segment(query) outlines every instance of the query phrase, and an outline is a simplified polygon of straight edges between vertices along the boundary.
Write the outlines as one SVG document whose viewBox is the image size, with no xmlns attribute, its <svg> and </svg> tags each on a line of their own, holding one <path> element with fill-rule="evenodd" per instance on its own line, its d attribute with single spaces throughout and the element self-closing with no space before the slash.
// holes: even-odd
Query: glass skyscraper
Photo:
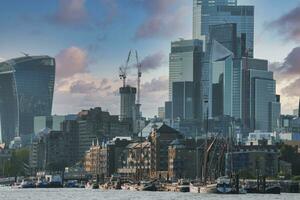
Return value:
<svg viewBox="0 0 300 200">
<path fill-rule="evenodd" d="M 237 0 L 193 0 L 193 39 L 205 39 L 209 42 L 209 29 L 211 25 L 223 24 L 230 23 L 235 23 L 237 26 L 237 31 L 239 38 L 243 34 L 245 34 L 246 44 L 250 57 L 253 57 L 254 30 L 254 6 L 237 6 Z"/>
<path fill-rule="evenodd" d="M 19 58 L 13 59 L 0 63 L 0 105 L 1 127 L 2 142 L 9 144 L 9 143 L 14 137 L 19 136 L 24 140 L 28 139 L 27 136 L 34 132 L 34 116 L 51 116 L 53 97 L 55 77 L 55 59 L 48 56 L 26 56 Z"/>
<path fill-rule="evenodd" d="M 195 100 L 194 98 L 195 107 L 194 107 L 196 114 L 197 112 L 196 118 L 201 117 L 201 102 L 200 98 L 201 94 L 201 86 L 200 88 L 201 81 L 202 65 L 203 53 L 204 55 L 203 48 L 203 41 L 199 40 L 186 40 L 180 39 L 182 40 L 171 42 L 171 52 L 169 56 L 169 100 L 172 100 L 173 96 L 173 83 L 178 82 L 193 82 L 194 88 Z M 173 115 L 174 117 L 174 112 Z"/>
</svg>

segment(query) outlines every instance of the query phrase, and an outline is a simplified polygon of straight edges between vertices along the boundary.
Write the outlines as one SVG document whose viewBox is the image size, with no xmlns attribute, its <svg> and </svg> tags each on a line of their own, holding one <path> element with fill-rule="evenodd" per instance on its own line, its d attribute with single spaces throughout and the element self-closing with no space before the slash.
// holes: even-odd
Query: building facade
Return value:
<svg viewBox="0 0 300 200">
<path fill-rule="evenodd" d="M 168 147 L 171 143 L 174 140 L 183 138 L 183 137 L 179 132 L 172 128 L 164 124 L 161 126 L 153 129 L 149 136 L 149 141 L 151 144 L 151 148 L 150 146 L 151 151 L 150 172 L 150 177 L 155 178 L 157 178 L 168 175 Z"/>
<path fill-rule="evenodd" d="M 237 5 L 237 0 L 213 0 L 215 1 L 207 0 L 193 0 L 193 39 L 203 39 L 208 41 L 209 35 L 209 29 L 211 25 L 215 25 L 229 23 L 233 23 L 237 24 L 237 32 L 239 36 L 245 33 L 246 43 L 246 48 L 249 49 L 249 54 L 253 58 L 254 30 L 254 6 L 243 6 Z"/>
<path fill-rule="evenodd" d="M 27 56 L 24 57 L 13 59 L 0 63 L 0 104 L 1 124 L 2 142 L 9 144 L 9 143 L 14 137 L 19 136 L 22 138 L 24 144 L 28 143 L 30 139 L 27 136 L 33 133 L 34 129 L 34 116 L 51 116 L 52 106 L 55 75 L 55 59 L 48 56 Z"/>
</svg>

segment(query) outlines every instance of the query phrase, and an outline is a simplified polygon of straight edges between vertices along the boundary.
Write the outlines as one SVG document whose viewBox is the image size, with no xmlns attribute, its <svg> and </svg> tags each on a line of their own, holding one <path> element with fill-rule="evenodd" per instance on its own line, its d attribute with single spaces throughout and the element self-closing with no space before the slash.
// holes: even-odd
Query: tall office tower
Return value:
<svg viewBox="0 0 300 200">
<path fill-rule="evenodd" d="M 239 119 L 241 118 L 241 66 L 239 62 L 238 63 L 236 57 L 240 58 L 242 50 L 242 43 L 239 37 L 237 37 L 237 33 L 236 24 L 222 24 L 218 25 L 212 25 L 210 28 L 210 40 L 208 43 L 207 55 L 205 64 L 209 69 L 207 73 L 206 80 L 209 84 L 208 99 L 210 117 L 213 117 L 227 115 Z"/>
<path fill-rule="evenodd" d="M 233 23 L 237 24 L 237 32 L 239 37 L 244 34 L 246 41 L 246 48 L 250 57 L 253 57 L 254 30 L 254 6 L 237 6 L 237 0 L 193 0 L 193 39 L 205 39 L 209 42 L 209 26 L 214 25 L 228 23 Z"/>
<path fill-rule="evenodd" d="M 250 110 L 249 116 L 250 120 L 250 129 L 252 130 L 273 131 L 274 125 L 280 116 L 280 103 L 276 99 L 276 82 L 273 78 L 273 72 L 261 70 L 253 69 L 251 67 L 248 71 L 247 75 L 249 75 L 249 79 L 250 83 L 249 88 L 250 93 L 249 96 L 250 106 L 249 104 Z M 266 68 L 268 64 L 266 61 Z"/>
<path fill-rule="evenodd" d="M 20 136 L 25 144 L 30 140 L 27 136 L 33 133 L 34 116 L 51 116 L 55 74 L 55 59 L 48 56 L 26 56 L 19 58 L 13 59 L 0 63 L 0 104 L 1 124 L 2 142 L 8 143 L 16 136 Z"/>
<path fill-rule="evenodd" d="M 195 117 L 201 117 L 201 86 L 200 88 L 201 80 L 201 64 L 203 56 L 203 41 L 199 40 L 186 40 L 180 39 L 182 40 L 176 41 L 171 43 L 171 52 L 169 56 L 169 100 L 172 100 L 173 86 L 173 82 L 193 82 L 195 86 L 195 103 L 197 106 L 195 107 L 196 111 L 195 112 L 200 116 Z"/>
<path fill-rule="evenodd" d="M 243 125 L 249 130 L 255 130 L 272 131 L 276 126 L 276 122 L 280 115 L 280 103 L 276 99 L 275 88 L 276 84 L 273 78 L 273 73 L 268 70 L 268 62 L 264 60 L 255 59 L 247 57 L 245 59 L 243 52 L 245 52 L 245 41 L 242 34 L 240 38 L 237 33 L 236 24 L 222 24 L 220 25 L 214 25 L 210 26 L 210 40 L 208 43 L 208 47 L 206 60 L 209 71 L 208 73 L 209 91 L 208 100 L 210 117 L 230 116 L 236 119 L 243 119 Z"/>
<path fill-rule="evenodd" d="M 172 114 L 173 114 L 172 118 L 175 119 L 191 120 L 197 118 L 197 111 L 196 107 L 197 107 L 195 99 L 196 93 L 195 86 L 194 82 L 190 81 L 186 81 L 184 82 L 173 82 L 172 101 Z"/>
</svg>

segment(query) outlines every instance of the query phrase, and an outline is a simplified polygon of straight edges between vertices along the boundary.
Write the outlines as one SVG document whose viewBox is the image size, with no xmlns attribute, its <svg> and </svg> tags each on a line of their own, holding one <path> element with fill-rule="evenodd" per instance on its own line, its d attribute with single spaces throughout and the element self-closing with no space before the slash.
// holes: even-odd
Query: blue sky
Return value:
<svg viewBox="0 0 300 200">
<path fill-rule="evenodd" d="M 168 55 L 171 41 L 176 40 L 180 37 L 190 39 L 192 32 L 192 0 L 41 0 L 1 0 L 0 15 L 0 58 L 3 60 L 15 57 L 22 56 L 19 52 L 26 52 L 33 55 L 45 54 L 55 57 L 57 61 L 57 78 L 53 112 L 57 114 L 76 113 L 82 109 L 98 106 L 115 114 L 119 114 L 119 97 L 117 92 L 121 82 L 118 78 L 118 67 L 125 62 L 129 49 L 137 49 L 145 67 L 143 75 L 142 94 L 142 109 L 145 116 L 154 116 L 157 112 L 157 107 L 162 105 L 167 98 L 168 68 Z M 300 0 L 239 0 L 239 4 L 255 5 L 255 57 L 269 59 L 278 81 L 278 93 L 283 94 L 283 112 L 290 112 L 297 104 L 297 96 L 300 96 L 300 92 L 294 91 L 294 82 L 298 81 L 298 73 L 291 78 L 288 72 L 282 77 L 282 70 L 289 68 L 286 58 L 299 44 L 299 37 L 291 37 L 280 31 L 281 23 L 273 23 L 292 11 L 299 6 Z M 135 85 L 135 69 L 130 69 L 129 84 Z M 287 64 L 288 68 L 281 68 Z M 291 22 L 282 21 L 282 24 Z M 296 68 L 300 66 L 291 66 Z"/>
</svg>

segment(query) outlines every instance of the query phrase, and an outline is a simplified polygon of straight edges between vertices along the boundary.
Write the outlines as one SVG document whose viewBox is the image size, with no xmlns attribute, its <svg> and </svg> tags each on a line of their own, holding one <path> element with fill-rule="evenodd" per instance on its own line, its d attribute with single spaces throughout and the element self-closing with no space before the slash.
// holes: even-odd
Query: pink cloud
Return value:
<svg viewBox="0 0 300 200">
<path fill-rule="evenodd" d="M 187 29 L 186 21 L 186 17 L 189 16 L 189 11 L 191 8 L 186 7 L 186 4 L 182 4 L 183 1 L 175 0 L 153 0 L 149 1 L 142 1 L 142 7 L 146 10 L 147 15 L 144 21 L 138 28 L 135 34 L 135 39 L 151 38 L 156 37 L 168 37 L 178 35 L 183 36 L 179 34 L 186 34 L 185 30 Z"/>
<path fill-rule="evenodd" d="M 87 72 L 88 65 L 88 61 L 87 54 L 85 51 L 78 47 L 73 46 L 63 50 L 55 57 L 56 59 L 56 72 L 58 80 L 62 78 L 65 78 L 73 76 L 74 74 Z"/>
<path fill-rule="evenodd" d="M 56 22 L 60 24 L 80 24 L 84 22 L 87 18 L 87 14 L 88 15 L 86 10 L 85 5 L 86 0 L 59 0 L 59 6 L 57 12 L 54 14 L 53 19 Z"/>
</svg>

